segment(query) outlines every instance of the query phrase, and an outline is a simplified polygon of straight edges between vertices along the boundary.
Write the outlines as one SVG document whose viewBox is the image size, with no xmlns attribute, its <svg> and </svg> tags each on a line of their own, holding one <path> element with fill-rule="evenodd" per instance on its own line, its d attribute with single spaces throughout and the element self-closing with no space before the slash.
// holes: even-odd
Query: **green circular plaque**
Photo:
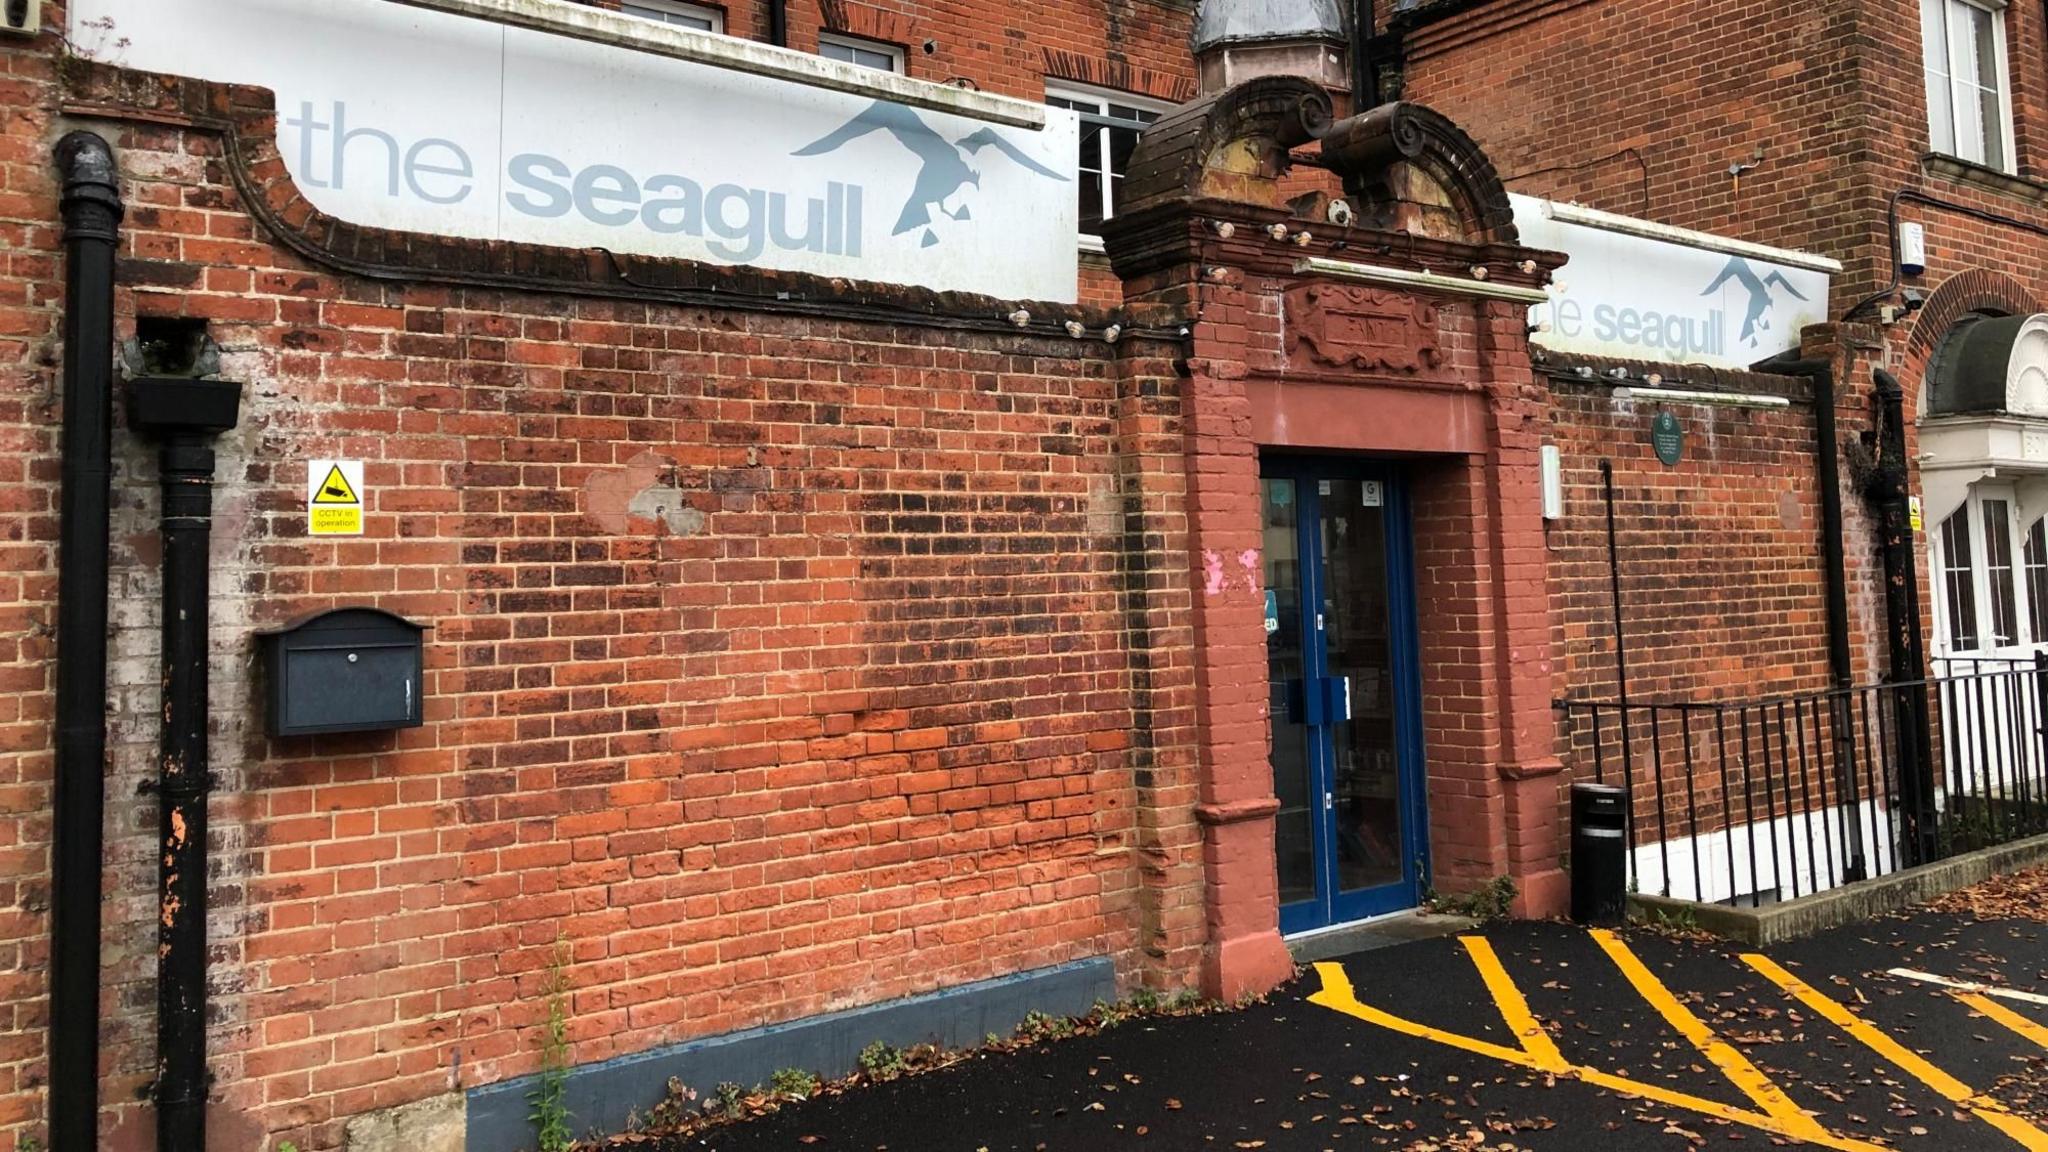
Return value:
<svg viewBox="0 0 2048 1152">
<path fill-rule="evenodd" d="M 1659 460 L 1667 467 L 1676 466 L 1682 458 L 1684 434 L 1678 420 L 1669 411 L 1661 411 L 1654 419 L 1651 432 L 1653 447 Z"/>
</svg>

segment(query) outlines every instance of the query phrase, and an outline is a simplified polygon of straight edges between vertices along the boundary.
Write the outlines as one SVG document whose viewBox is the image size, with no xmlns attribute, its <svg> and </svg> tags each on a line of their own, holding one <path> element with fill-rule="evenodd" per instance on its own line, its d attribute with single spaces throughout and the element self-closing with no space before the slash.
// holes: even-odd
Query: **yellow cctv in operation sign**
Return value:
<svg viewBox="0 0 2048 1152">
<path fill-rule="evenodd" d="M 363 464 L 361 460 L 317 459 L 309 462 L 307 502 L 309 534 L 313 536 L 355 536 L 363 533 Z"/>
</svg>

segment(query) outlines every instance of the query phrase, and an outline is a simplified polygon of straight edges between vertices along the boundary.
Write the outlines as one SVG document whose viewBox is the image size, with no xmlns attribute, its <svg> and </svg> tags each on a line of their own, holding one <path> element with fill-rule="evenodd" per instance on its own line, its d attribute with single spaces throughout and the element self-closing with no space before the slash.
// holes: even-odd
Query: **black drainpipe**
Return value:
<svg viewBox="0 0 2048 1152">
<path fill-rule="evenodd" d="M 1820 497 L 1825 619 L 1831 684 L 1835 691 L 1832 721 L 1836 746 L 1846 754 L 1838 755 L 1838 797 L 1856 797 L 1855 756 L 1856 729 L 1849 713 L 1849 690 L 1854 686 L 1848 619 L 1834 369 L 1826 359 L 1789 359 L 1767 362 L 1762 368 L 1775 373 L 1804 377 L 1810 381 L 1815 425 L 1816 479 Z M 1847 880 L 1862 880 L 1868 873 L 1861 825 L 1853 803 L 1843 803 L 1842 809 Z"/>
<path fill-rule="evenodd" d="M 132 381 L 128 391 L 128 417 L 134 431 L 159 441 L 162 554 L 162 691 L 159 774 L 155 787 L 159 801 L 158 1075 L 153 1090 L 157 1113 L 157 1145 L 160 1152 L 198 1152 L 205 1147 L 205 1104 L 210 1080 L 206 1067 L 206 982 L 207 804 L 211 786 L 207 744 L 210 527 L 215 458 L 211 438 L 237 424 L 240 384 L 226 381 L 154 378 Z"/>
<path fill-rule="evenodd" d="M 1378 66 L 1371 44 L 1376 32 L 1376 5 L 1374 0 L 1353 0 L 1354 15 L 1352 45 L 1353 115 L 1378 106 Z"/>
<path fill-rule="evenodd" d="M 53 797 L 48 1111 L 50 1148 L 97 1148 L 100 933 L 105 761 L 114 260 L 117 229 L 123 215 L 114 160 L 105 139 L 80 130 L 63 136 L 56 148 L 66 266 L 62 383 L 60 533 Z"/>
<path fill-rule="evenodd" d="M 1886 619 L 1891 683 L 1904 686 L 1892 689 L 1901 748 L 1899 778 L 1904 811 L 1902 845 L 1908 866 L 1930 862 L 1937 857 L 1932 754 L 1924 649 L 1917 584 L 1916 539 L 1910 524 L 1910 481 L 1904 434 L 1903 390 L 1893 374 L 1876 368 L 1874 403 L 1879 431 L 1879 459 L 1870 494 L 1880 513 L 1880 538 L 1886 588 Z"/>
<path fill-rule="evenodd" d="M 788 47 L 787 16 L 787 0 L 768 0 L 768 29 L 769 41 L 773 46 Z"/>
</svg>

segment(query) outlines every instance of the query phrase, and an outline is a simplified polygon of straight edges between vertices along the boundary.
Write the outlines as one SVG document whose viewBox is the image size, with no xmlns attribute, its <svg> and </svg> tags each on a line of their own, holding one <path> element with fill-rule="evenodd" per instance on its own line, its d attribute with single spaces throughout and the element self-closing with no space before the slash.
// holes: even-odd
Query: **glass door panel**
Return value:
<svg viewBox="0 0 2048 1152">
<path fill-rule="evenodd" d="M 1425 876 L 1418 670 L 1404 492 L 1388 470 L 1368 462 L 1269 459 L 1262 482 L 1265 628 L 1268 657 L 1268 693 L 1275 793 L 1280 802 L 1275 837 L 1282 931 L 1294 932 L 1413 906 Z"/>
<path fill-rule="evenodd" d="M 1280 803 L 1276 828 L 1276 849 L 1281 903 L 1293 904 L 1316 899 L 1314 800 L 1318 797 L 1309 745 L 1311 734 L 1300 714 L 1297 697 L 1307 676 L 1303 636 L 1297 482 L 1289 477 L 1263 480 L 1264 546 L 1264 619 L 1269 665 L 1269 706 L 1275 791 Z"/>
<path fill-rule="evenodd" d="M 1325 579 L 1322 598 L 1327 675 L 1340 683 L 1344 707 L 1332 709 L 1332 772 L 1337 890 L 1344 894 L 1401 881 L 1404 863 L 1393 681 L 1383 485 L 1379 481 L 1342 478 L 1329 481 L 1330 497 L 1321 501 L 1319 523 Z"/>
</svg>

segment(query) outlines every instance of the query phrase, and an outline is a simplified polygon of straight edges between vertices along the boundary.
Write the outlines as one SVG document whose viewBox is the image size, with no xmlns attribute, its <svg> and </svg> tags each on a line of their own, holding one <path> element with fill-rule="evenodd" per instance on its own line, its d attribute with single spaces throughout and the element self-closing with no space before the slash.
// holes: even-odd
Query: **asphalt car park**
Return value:
<svg viewBox="0 0 2048 1152">
<path fill-rule="evenodd" d="M 1728 1145 L 2048 1152 L 2048 925 L 2033 919 L 1930 909 L 1843 929 L 1759 953 L 1703 936 L 1637 930 L 1614 933 L 1555 923 L 1522 923 L 1368 952 L 1309 967 L 1261 1004 L 1210 1015 L 1137 1020 L 1103 1032 L 970 1059 L 933 1073 L 856 1088 L 676 1141 L 675 1146 L 733 1152 L 835 1148 L 903 1152 L 1090 1152 L 1109 1149 L 1436 1150 L 1669 1149 Z"/>
</svg>

